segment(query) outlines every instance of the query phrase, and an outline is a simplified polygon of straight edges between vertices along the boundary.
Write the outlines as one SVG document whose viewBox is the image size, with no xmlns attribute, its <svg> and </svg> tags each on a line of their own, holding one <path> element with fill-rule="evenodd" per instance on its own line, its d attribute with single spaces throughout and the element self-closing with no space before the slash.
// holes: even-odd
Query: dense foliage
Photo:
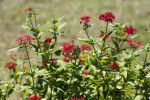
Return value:
<svg viewBox="0 0 150 100">
<path fill-rule="evenodd" d="M 150 100 L 150 89 L 148 88 L 150 85 L 150 75 L 148 67 L 150 64 L 147 59 L 150 51 L 150 46 L 148 43 L 144 48 L 140 42 L 133 39 L 137 36 L 136 29 L 132 26 L 128 26 L 125 24 L 113 23 L 116 17 L 111 13 L 107 12 L 99 16 L 99 21 L 104 21 L 106 24 L 106 30 L 98 29 L 100 33 L 96 38 L 89 36 L 88 30 L 91 26 L 91 19 L 89 16 L 85 16 L 81 17 L 80 26 L 81 24 L 82 29 L 80 33 L 86 34 L 87 38 L 77 38 L 84 44 L 80 46 L 76 44 L 74 40 L 68 40 L 71 42 L 65 42 L 60 45 L 62 46 L 56 46 L 58 39 L 64 35 L 62 31 L 59 31 L 65 26 L 65 22 L 59 26 L 58 25 L 59 21 L 63 18 L 56 19 L 52 18 L 45 25 L 41 26 L 37 23 L 37 15 L 33 11 L 31 7 L 25 10 L 27 13 L 27 19 L 26 17 L 27 25 L 23 27 L 30 32 L 30 34 L 17 38 L 16 41 L 20 46 L 9 50 L 9 51 L 20 50 L 24 50 L 25 54 L 20 55 L 12 53 L 10 54 L 11 62 L 6 63 L 5 68 L 10 74 L 10 78 L 7 82 L 1 81 L 0 83 L 1 87 L 0 94 L 0 98 L 7 99 L 11 93 L 15 92 L 19 93 L 23 100 L 134 100 Z M 51 37 L 48 37 L 42 40 L 42 36 L 46 30 L 49 32 Z M 37 57 L 30 58 L 32 53 L 36 55 Z M 142 52 L 144 55 L 144 59 L 139 58 L 142 56 L 143 58 Z M 48 23 L 52 24 L 49 28 Z"/>
</svg>

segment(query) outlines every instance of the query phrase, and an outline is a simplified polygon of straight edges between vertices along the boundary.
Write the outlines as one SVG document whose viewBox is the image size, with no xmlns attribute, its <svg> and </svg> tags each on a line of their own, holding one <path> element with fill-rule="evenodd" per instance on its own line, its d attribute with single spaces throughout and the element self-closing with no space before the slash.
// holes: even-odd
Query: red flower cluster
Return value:
<svg viewBox="0 0 150 100">
<path fill-rule="evenodd" d="M 73 40 L 69 42 L 73 43 L 76 41 Z"/>
<path fill-rule="evenodd" d="M 84 98 L 80 97 L 72 97 L 68 100 L 86 100 Z"/>
<path fill-rule="evenodd" d="M 79 19 L 83 20 L 79 23 L 82 24 L 82 23 L 86 24 L 91 21 L 89 20 L 92 19 L 88 16 L 84 16 Z"/>
<path fill-rule="evenodd" d="M 147 27 L 145 30 L 146 31 L 148 31 Z"/>
<path fill-rule="evenodd" d="M 107 56 L 109 54 L 106 53 L 103 55 Z"/>
<path fill-rule="evenodd" d="M 148 74 L 147 70 L 145 70 L 144 73 L 147 74 Z"/>
<path fill-rule="evenodd" d="M 103 37 L 104 35 L 105 34 L 100 34 L 99 37 Z M 105 37 L 108 38 L 109 38 L 109 36 Z"/>
<path fill-rule="evenodd" d="M 16 42 L 17 41 L 21 43 L 25 41 L 29 42 L 30 44 L 31 40 L 33 40 L 35 39 L 29 36 L 23 36 L 18 38 L 17 38 Z"/>
<path fill-rule="evenodd" d="M 5 68 L 7 68 L 11 69 L 17 66 L 16 65 L 14 62 L 10 62 L 5 64 Z"/>
<path fill-rule="evenodd" d="M 25 65 L 23 68 L 23 70 L 27 70 L 28 69 Z"/>
<path fill-rule="evenodd" d="M 91 50 L 91 47 L 89 45 L 83 44 L 82 46 L 81 44 L 81 49 L 82 51 L 87 50 Z"/>
<path fill-rule="evenodd" d="M 32 8 L 27 8 L 29 9 L 25 9 L 25 11 L 32 11 Z"/>
<path fill-rule="evenodd" d="M 111 63 L 111 62 L 107 64 L 110 66 L 112 67 L 110 68 L 114 68 L 117 67 L 117 63 L 113 63 L 115 62 Z"/>
<path fill-rule="evenodd" d="M 43 98 L 39 96 L 40 97 L 34 96 L 31 97 L 27 100 L 41 100 Z"/>
<path fill-rule="evenodd" d="M 52 38 L 46 38 L 44 42 L 45 43 L 51 43 Z"/>
<path fill-rule="evenodd" d="M 60 45 L 62 46 L 69 45 L 70 43 L 65 42 Z"/>
<path fill-rule="evenodd" d="M 17 56 L 16 54 L 12 53 L 8 56 L 11 58 L 13 58 Z"/>
<path fill-rule="evenodd" d="M 65 42 L 61 44 L 63 47 L 62 51 L 65 58 L 63 59 L 64 62 L 68 62 L 75 59 L 78 59 L 81 51 L 81 49 L 79 47 L 74 45 L 74 40 L 70 41 L 71 43 L 67 43 L 67 42 Z M 72 43 L 72 44 L 71 44 Z"/>
<path fill-rule="evenodd" d="M 127 33 L 128 35 L 132 34 L 132 35 L 136 33 L 136 29 L 132 26 L 128 27 L 126 26 L 124 29 L 124 33 Z"/>
<path fill-rule="evenodd" d="M 85 63 L 85 60 L 81 60 L 80 63 L 82 65 L 86 64 Z"/>
<path fill-rule="evenodd" d="M 56 63 L 58 59 L 57 59 L 51 58 L 53 59 L 49 59 L 49 62 L 50 61 L 55 64 Z M 48 61 L 46 63 L 46 59 L 45 61 L 40 63 L 43 63 L 41 64 L 47 66 L 47 63 Z"/>
<path fill-rule="evenodd" d="M 138 41 L 132 40 L 128 40 L 127 43 L 132 47 L 137 47 L 141 45 L 142 45 L 142 43 Z"/>
<path fill-rule="evenodd" d="M 80 72 L 84 73 L 83 74 L 87 75 L 88 73 L 88 72 L 84 70 Z"/>
<path fill-rule="evenodd" d="M 106 12 L 106 13 L 99 16 L 99 20 L 108 21 L 106 22 L 111 22 L 116 18 L 112 13 L 108 12 Z"/>
<path fill-rule="evenodd" d="M 64 56 L 67 57 L 68 55 L 68 53 L 72 52 L 73 48 L 73 45 L 71 44 L 66 45 L 64 46 L 62 51 Z"/>
</svg>

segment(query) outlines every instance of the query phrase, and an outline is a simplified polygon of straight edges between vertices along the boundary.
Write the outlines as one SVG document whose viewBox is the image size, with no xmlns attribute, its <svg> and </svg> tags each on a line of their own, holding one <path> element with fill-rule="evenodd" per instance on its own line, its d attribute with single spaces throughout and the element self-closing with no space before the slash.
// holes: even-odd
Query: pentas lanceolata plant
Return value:
<svg viewBox="0 0 150 100">
<path fill-rule="evenodd" d="M 18 41 L 19 47 L 8 50 L 13 52 L 14 50 L 23 51 L 23 54 L 19 54 L 11 53 L 9 56 L 11 59 L 4 67 L 6 71 L 10 71 L 10 79 L 6 82 L 1 82 L 0 98 L 4 98 L 2 99 L 5 100 L 15 91 L 22 97 L 22 100 L 134 100 L 149 100 L 150 98 L 149 90 L 150 82 L 149 64 L 148 59 L 148 55 L 150 51 L 150 46 L 148 43 L 144 48 L 141 42 L 134 39 L 136 37 L 137 31 L 133 26 L 128 26 L 124 24 L 114 23 L 116 19 L 115 15 L 109 12 L 99 15 L 99 21 L 106 23 L 106 29 L 98 29 L 100 33 L 98 34 L 96 38 L 92 37 L 88 31 L 91 26 L 92 21 L 90 16 L 84 16 L 80 18 L 80 24 L 82 28 L 82 31 L 86 34 L 87 38 L 78 38 L 81 42 L 85 42 L 81 45 L 77 45 L 75 40 L 69 40 L 61 44 L 60 46 L 56 45 L 60 37 L 64 35 L 61 29 L 65 24 L 64 23 L 58 26 L 59 21 L 63 18 L 56 19 L 52 18 L 47 23 L 42 26 L 37 23 L 37 14 L 33 12 L 33 8 L 29 8 L 24 11 L 28 14 L 26 20 L 28 25 L 23 27 L 28 31 L 27 35 L 16 38 L 16 43 Z M 48 37 L 44 38 L 42 34 L 46 31 L 45 30 L 49 32 Z M 144 31 L 148 33 L 148 29 Z M 36 54 L 33 57 L 32 54 Z M 49 24 L 51 25 L 49 28 Z"/>
</svg>

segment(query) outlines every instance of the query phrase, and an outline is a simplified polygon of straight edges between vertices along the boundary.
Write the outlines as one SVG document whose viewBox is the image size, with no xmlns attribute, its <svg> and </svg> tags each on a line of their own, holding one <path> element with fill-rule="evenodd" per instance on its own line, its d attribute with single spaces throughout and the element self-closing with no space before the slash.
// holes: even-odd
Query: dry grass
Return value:
<svg viewBox="0 0 150 100">
<path fill-rule="evenodd" d="M 18 37 L 26 34 L 31 35 L 31 33 L 27 33 L 29 32 L 23 30 L 20 26 L 25 24 L 25 21 L 24 21 L 26 13 L 24 11 L 27 7 L 32 7 L 38 14 L 39 12 L 38 23 L 43 24 L 50 18 L 53 17 L 57 18 L 58 17 L 62 17 L 60 16 L 66 15 L 66 16 L 63 21 L 63 22 L 67 22 L 67 24 L 64 29 L 66 37 L 61 39 L 61 42 L 66 40 L 69 41 L 73 39 L 75 39 L 80 36 L 83 37 L 86 35 L 82 34 L 78 34 L 81 29 L 81 25 L 79 24 L 80 20 L 80 16 L 87 15 L 92 17 L 92 21 L 90 22 L 94 23 L 93 27 L 89 30 L 91 36 L 97 36 L 100 34 L 97 29 L 97 28 L 102 27 L 102 29 L 104 24 L 103 22 L 98 20 L 98 16 L 101 14 L 107 12 L 105 11 L 113 12 L 116 17 L 116 22 L 127 23 L 129 23 L 129 25 L 132 25 L 138 29 L 138 33 L 141 34 L 140 38 L 136 38 L 144 43 L 146 42 L 150 42 L 149 39 L 149 35 L 147 34 L 143 35 L 142 33 L 146 27 L 147 28 L 148 28 L 150 19 L 150 12 L 149 8 L 150 4 L 150 0 L 0 0 L 0 52 L 0 62 L 2 68 L 4 65 L 8 60 L 6 56 L 10 53 L 6 51 L 9 49 L 17 46 L 16 39 Z M 20 99 L 16 99 L 16 95 L 14 95 L 8 100 L 18 100 Z M 4 76 L 3 79 L 5 78 Z"/>
</svg>

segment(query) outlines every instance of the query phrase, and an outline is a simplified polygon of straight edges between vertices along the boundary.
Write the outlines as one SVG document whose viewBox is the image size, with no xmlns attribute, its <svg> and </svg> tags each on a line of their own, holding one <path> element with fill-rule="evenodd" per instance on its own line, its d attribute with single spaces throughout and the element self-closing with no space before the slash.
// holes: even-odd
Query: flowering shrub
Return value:
<svg viewBox="0 0 150 100">
<path fill-rule="evenodd" d="M 76 40 L 67 41 L 61 44 L 61 46 L 56 47 L 56 43 L 63 34 L 61 29 L 66 24 L 64 23 L 59 26 L 57 25 L 62 18 L 55 19 L 53 18 L 48 21 L 53 26 L 49 27 L 46 27 L 46 24 L 42 26 L 37 23 L 37 14 L 34 13 L 32 7 L 25 10 L 27 13 L 27 25 L 23 27 L 29 31 L 28 35 L 20 37 L 15 41 L 19 41 L 19 47 L 13 48 L 8 51 L 20 50 L 20 49 L 26 53 L 19 56 L 13 53 L 10 54 L 11 62 L 5 64 L 5 68 L 10 70 L 10 79 L 6 82 L 1 81 L 0 97 L 4 100 L 8 98 L 10 94 L 14 92 L 14 91 L 19 93 L 23 100 L 150 100 L 150 89 L 147 87 L 150 87 L 150 74 L 149 69 L 150 63 L 147 59 L 150 51 L 150 45 L 142 46 L 142 43 L 133 39 L 136 37 L 136 29 L 132 26 L 128 27 L 124 24 L 117 23 L 113 23 L 116 17 L 112 13 L 108 12 L 99 16 L 99 20 L 106 22 L 106 27 L 105 31 L 99 28 L 100 35 L 95 38 L 89 35 L 88 30 L 91 26 L 92 22 L 90 16 L 84 16 L 80 18 L 81 20 L 80 24 L 87 38 L 77 38 L 82 42 L 84 42 L 83 45 L 76 45 Z M 47 39 L 42 39 L 42 35 L 46 30 L 50 31 L 49 32 L 51 37 L 45 38 Z M 32 53 L 36 56 L 38 57 L 31 57 Z M 112 29 L 108 30 L 109 26 Z"/>
</svg>

